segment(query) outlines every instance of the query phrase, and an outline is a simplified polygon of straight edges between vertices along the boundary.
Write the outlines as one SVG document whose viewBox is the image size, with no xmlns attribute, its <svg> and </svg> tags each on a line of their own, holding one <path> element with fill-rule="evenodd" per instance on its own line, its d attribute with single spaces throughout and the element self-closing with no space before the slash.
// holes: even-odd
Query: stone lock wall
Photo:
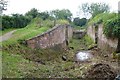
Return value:
<svg viewBox="0 0 120 80">
<path fill-rule="evenodd" d="M 93 39 L 94 42 L 97 42 L 98 48 L 100 48 L 101 50 L 108 53 L 109 52 L 109 53 L 115 52 L 117 50 L 117 46 L 118 46 L 118 39 L 117 38 L 108 38 L 103 34 L 103 28 L 104 26 L 102 24 L 98 25 L 98 28 L 97 31 L 95 30 L 95 26 L 90 26 L 87 28 L 87 33 Z M 97 35 L 96 35 L 96 32 L 97 32 Z M 97 38 L 97 39 L 96 39 Z M 96 41 L 97 40 L 97 41 Z"/>
<path fill-rule="evenodd" d="M 73 38 L 78 39 L 80 39 L 84 37 L 86 33 L 86 31 L 84 30 L 74 30 L 73 33 Z"/>
<path fill-rule="evenodd" d="M 118 39 L 116 38 L 107 38 L 103 33 L 103 27 L 104 27 L 101 23 L 98 27 L 98 47 L 103 50 L 107 52 L 113 53 L 111 52 L 116 52 L 118 44 Z"/>
<path fill-rule="evenodd" d="M 95 26 L 92 25 L 88 27 L 87 30 L 87 35 L 89 35 L 93 40 L 95 43 Z"/>
<path fill-rule="evenodd" d="M 68 41 L 68 43 L 70 39 L 71 39 L 73 35 L 73 29 L 70 25 L 66 25 L 67 30 L 66 31 L 66 38 Z"/>
<path fill-rule="evenodd" d="M 66 48 L 67 47 L 66 42 L 68 42 L 71 37 L 72 39 L 72 33 L 73 35 L 72 28 L 70 25 L 56 25 L 56 26 L 52 28 L 52 29 L 48 31 L 33 38 L 26 40 L 28 47 L 33 48 L 33 49 L 36 48 L 43 48 L 41 49 L 48 48 L 55 48 L 53 47 L 58 48 L 56 47 L 61 48 Z"/>
</svg>

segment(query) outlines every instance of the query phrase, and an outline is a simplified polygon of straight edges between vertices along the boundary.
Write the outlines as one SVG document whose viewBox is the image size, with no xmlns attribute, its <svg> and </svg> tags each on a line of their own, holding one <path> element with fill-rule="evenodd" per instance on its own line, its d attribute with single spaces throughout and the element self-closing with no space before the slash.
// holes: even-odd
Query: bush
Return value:
<svg viewBox="0 0 120 80">
<path fill-rule="evenodd" d="M 115 16 L 115 17 L 111 19 L 106 21 L 104 25 L 105 25 L 104 30 L 104 34 L 108 37 L 116 37 L 116 38 L 120 37 L 120 28 L 118 18 L 118 16 Z"/>
<path fill-rule="evenodd" d="M 74 18 L 73 23 L 77 26 L 82 26 L 86 25 L 87 21 L 87 19 L 85 18 L 81 18 L 81 20 L 78 16 L 77 18 Z"/>
<path fill-rule="evenodd" d="M 27 17 L 20 14 L 14 14 L 11 16 L 3 15 L 2 18 L 2 28 L 4 29 L 17 28 L 21 28 L 26 27 L 31 20 L 30 21 L 28 17 L 27 19 Z"/>
</svg>

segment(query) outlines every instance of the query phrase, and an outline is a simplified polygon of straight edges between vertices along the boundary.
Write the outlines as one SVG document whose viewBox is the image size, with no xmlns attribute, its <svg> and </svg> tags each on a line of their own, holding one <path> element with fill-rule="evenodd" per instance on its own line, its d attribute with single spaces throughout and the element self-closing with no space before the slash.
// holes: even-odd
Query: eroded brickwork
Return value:
<svg viewBox="0 0 120 80">
<path fill-rule="evenodd" d="M 57 47 L 59 46 L 61 48 L 66 48 L 67 46 L 66 47 L 66 42 L 69 41 L 70 38 L 72 38 L 72 33 L 73 35 L 72 28 L 70 25 L 57 25 L 50 30 L 42 34 L 30 39 L 26 40 L 28 47 L 33 48 L 33 49 L 36 48 L 44 48 L 42 49 L 46 48 Z"/>
</svg>

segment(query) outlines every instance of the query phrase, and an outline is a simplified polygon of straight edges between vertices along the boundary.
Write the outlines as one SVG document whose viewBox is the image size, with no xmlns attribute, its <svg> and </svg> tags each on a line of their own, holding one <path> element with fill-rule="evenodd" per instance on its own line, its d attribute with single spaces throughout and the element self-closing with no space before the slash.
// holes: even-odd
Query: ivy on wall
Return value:
<svg viewBox="0 0 120 80">
<path fill-rule="evenodd" d="M 89 21 L 88 25 L 94 24 L 99 25 L 100 24 L 104 24 L 104 34 L 107 36 L 105 37 L 112 38 L 110 37 L 115 38 L 120 38 L 120 14 L 114 13 L 101 13 L 103 14 L 99 14 L 93 18 Z"/>
<path fill-rule="evenodd" d="M 109 20 L 108 20 L 104 23 L 105 27 L 104 28 L 104 34 L 108 37 L 114 37 L 119 38 L 120 36 L 120 24 L 119 26 L 120 22 L 120 17 L 116 16 L 115 17 Z"/>
</svg>

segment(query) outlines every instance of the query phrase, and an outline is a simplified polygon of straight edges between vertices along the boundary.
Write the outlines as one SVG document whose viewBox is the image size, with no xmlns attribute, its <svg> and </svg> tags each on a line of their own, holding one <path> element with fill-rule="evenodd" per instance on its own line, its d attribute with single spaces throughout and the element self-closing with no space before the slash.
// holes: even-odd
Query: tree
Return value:
<svg viewBox="0 0 120 80">
<path fill-rule="evenodd" d="M 27 26 L 27 25 L 30 21 L 27 17 L 20 14 L 12 14 L 12 16 L 3 15 L 2 18 L 2 29 L 15 28 L 22 28 L 26 26 Z"/>
<path fill-rule="evenodd" d="M 48 12 L 41 12 L 41 14 L 40 12 L 38 16 L 42 18 L 44 20 L 48 19 L 50 17 Z"/>
<path fill-rule="evenodd" d="M 80 21 L 80 26 L 84 26 L 87 22 L 87 19 L 85 18 L 81 18 Z"/>
<path fill-rule="evenodd" d="M 14 23 L 12 27 L 17 28 L 22 28 L 26 26 L 27 26 L 27 25 L 30 21 L 27 17 L 22 15 L 23 14 L 12 14 L 12 19 Z"/>
<path fill-rule="evenodd" d="M 79 16 L 78 18 L 77 16 L 75 19 L 74 17 L 73 23 L 77 26 L 79 26 L 80 20 Z"/>
<path fill-rule="evenodd" d="M 110 8 L 108 7 L 110 6 L 104 3 L 94 3 L 90 4 L 86 3 L 81 5 L 83 6 L 81 7 L 80 8 L 84 14 L 91 14 L 92 16 L 93 17 L 97 15 L 98 14 L 106 12 L 109 12 Z"/>
<path fill-rule="evenodd" d="M 77 26 L 84 26 L 86 24 L 87 20 L 86 18 L 79 19 L 81 18 L 77 17 L 75 19 L 74 17 L 73 23 Z"/>
<path fill-rule="evenodd" d="M 33 8 L 24 15 L 27 16 L 31 19 L 32 19 L 38 16 L 39 14 L 38 10 L 34 8 Z"/>
<path fill-rule="evenodd" d="M 2 17 L 2 29 L 5 29 L 11 27 L 11 26 L 10 23 L 11 25 L 10 21 L 12 21 L 10 16 L 4 15 Z"/>
<path fill-rule="evenodd" d="M 58 10 L 54 10 L 50 12 L 51 16 L 52 16 L 56 19 L 65 19 L 71 21 L 72 14 L 68 9 L 64 9 L 60 10 L 56 9 Z"/>
<path fill-rule="evenodd" d="M 1 15 L 3 10 L 7 10 L 6 6 L 7 8 L 7 1 L 1 0 L 0 3 L 0 13 Z"/>
<path fill-rule="evenodd" d="M 1 0 L 0 3 L 0 30 L 3 30 L 2 25 L 2 14 L 3 10 L 7 10 L 6 6 L 7 8 L 7 1 Z"/>
</svg>

